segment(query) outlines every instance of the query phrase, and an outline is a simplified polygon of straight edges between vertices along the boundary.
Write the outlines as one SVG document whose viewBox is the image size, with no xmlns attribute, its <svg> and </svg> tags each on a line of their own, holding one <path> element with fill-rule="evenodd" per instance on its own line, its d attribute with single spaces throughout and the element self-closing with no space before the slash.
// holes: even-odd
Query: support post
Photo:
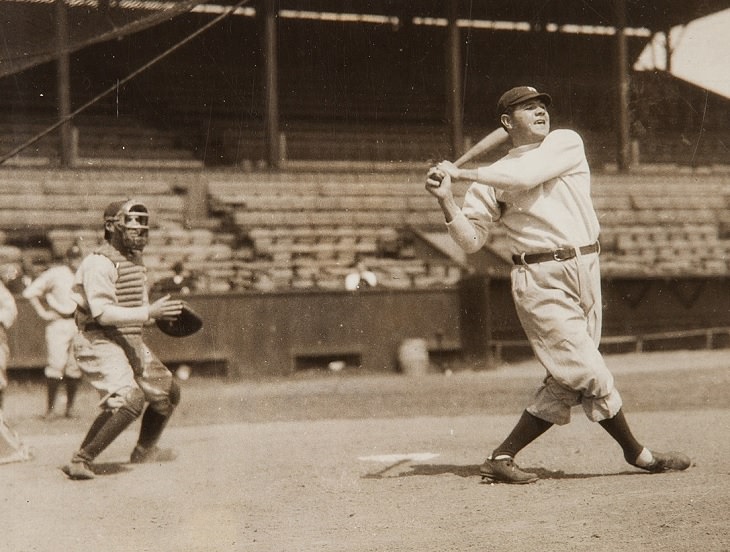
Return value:
<svg viewBox="0 0 730 552">
<path fill-rule="evenodd" d="M 448 109 L 447 118 L 450 126 L 451 146 L 452 158 L 457 158 L 463 150 L 463 123 L 462 118 L 463 108 L 462 69 L 461 38 L 458 26 L 458 0 L 448 0 L 448 72 L 447 95 Z"/>
<path fill-rule="evenodd" d="M 68 118 L 71 112 L 70 91 L 70 64 L 68 30 L 68 19 L 67 8 L 65 0 L 56 0 L 56 39 L 58 55 L 57 64 L 57 100 L 59 120 Z M 68 168 L 73 165 L 74 151 L 72 128 L 71 121 L 65 121 L 59 128 L 60 145 L 59 158 L 61 167 Z"/>
<path fill-rule="evenodd" d="M 617 164 L 619 172 L 628 172 L 630 168 L 631 151 L 630 136 L 630 118 L 629 109 L 630 93 L 628 47 L 625 30 L 626 24 L 626 0 L 615 0 L 616 38 L 616 76 L 617 98 Z"/>
<path fill-rule="evenodd" d="M 266 148 L 268 165 L 270 169 L 279 169 L 281 160 L 280 153 L 278 81 L 278 57 L 277 44 L 278 0 L 261 0 L 264 34 L 264 55 L 265 89 Z"/>
</svg>

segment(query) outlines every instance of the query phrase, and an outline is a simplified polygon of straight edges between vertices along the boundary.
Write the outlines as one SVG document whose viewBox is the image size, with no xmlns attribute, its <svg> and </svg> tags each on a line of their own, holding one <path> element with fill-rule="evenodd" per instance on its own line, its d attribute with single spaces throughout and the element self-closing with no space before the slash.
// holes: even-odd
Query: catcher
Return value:
<svg viewBox="0 0 730 552">
<path fill-rule="evenodd" d="M 130 458 L 131 463 L 167 460 L 172 459 L 172 452 L 157 448 L 157 443 L 180 398 L 180 390 L 169 370 L 148 348 L 142 338 L 143 326 L 154 321 L 173 320 L 183 312 L 183 302 L 166 295 L 150 304 L 146 286 L 146 270 L 142 261 L 142 252 L 148 241 L 149 213 L 145 205 L 135 199 L 111 203 L 104 212 L 104 244 L 83 260 L 75 276 L 72 295 L 77 304 L 76 321 L 79 330 L 73 345 L 75 357 L 83 374 L 102 396 L 100 404 L 102 411 L 93 422 L 78 450 L 62 470 L 69 478 L 77 480 L 93 479 L 94 475 L 90 465 L 137 417 L 142 416 L 139 438 Z"/>
</svg>

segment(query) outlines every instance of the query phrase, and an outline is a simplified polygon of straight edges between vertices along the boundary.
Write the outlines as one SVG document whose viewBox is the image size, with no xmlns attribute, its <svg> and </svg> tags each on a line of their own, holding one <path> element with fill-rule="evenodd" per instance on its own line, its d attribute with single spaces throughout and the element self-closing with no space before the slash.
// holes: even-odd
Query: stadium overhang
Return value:
<svg viewBox="0 0 730 552">
<path fill-rule="evenodd" d="M 622 2 L 618 0 L 512 0 L 290 0 L 276 0 L 279 9 L 298 13 L 366 14 L 407 19 L 416 17 L 436 19 L 449 17 L 453 11 L 460 20 L 477 19 L 495 21 L 511 21 L 528 22 L 535 25 L 554 24 L 558 25 L 609 26 L 614 24 L 617 5 L 623 4 L 627 26 L 647 28 L 654 31 L 661 31 L 722 10 L 730 5 L 727 0 L 676 1 L 672 0 L 643 1 L 629 0 Z"/>
<path fill-rule="evenodd" d="M 629 162 L 628 76 L 630 67 L 626 37 L 639 34 L 649 40 L 655 33 L 666 33 L 672 28 L 730 7 L 730 0 L 702 0 L 692 1 L 658 0 L 650 2 L 631 0 L 442 0 L 167 0 L 0 0 L 0 38 L 3 42 L 3 51 L 0 55 L 0 76 L 21 70 L 34 64 L 57 60 L 63 68 L 63 58 L 76 49 L 107 40 L 117 39 L 168 20 L 182 13 L 193 12 L 214 17 L 223 14 L 261 19 L 261 40 L 265 54 L 266 98 L 266 123 L 270 166 L 278 167 L 278 130 L 277 49 L 280 20 L 297 18 L 321 21 L 323 26 L 329 21 L 351 21 L 356 24 L 388 24 L 396 29 L 405 25 L 441 26 L 448 29 L 445 57 L 449 60 L 445 86 L 450 92 L 446 100 L 452 139 L 452 150 L 455 155 L 462 146 L 462 46 L 465 28 L 488 29 L 521 32 L 568 32 L 580 34 L 598 33 L 615 37 L 614 60 L 600 60 L 612 75 L 613 88 L 616 94 L 617 166 L 627 171 Z M 59 90 L 68 89 L 61 69 L 59 75 Z M 68 116 L 69 106 L 59 106 L 59 114 Z M 68 104 L 69 91 L 58 94 Z"/>
</svg>

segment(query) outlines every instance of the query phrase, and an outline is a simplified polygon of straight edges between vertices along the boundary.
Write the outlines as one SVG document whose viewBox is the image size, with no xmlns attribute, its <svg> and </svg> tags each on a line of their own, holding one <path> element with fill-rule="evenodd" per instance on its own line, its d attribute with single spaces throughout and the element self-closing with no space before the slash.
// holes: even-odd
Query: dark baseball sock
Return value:
<svg viewBox="0 0 730 552">
<path fill-rule="evenodd" d="M 80 447 L 82 449 L 90 442 L 91 442 L 98 432 L 112 415 L 113 411 L 109 410 L 105 410 L 100 413 L 92 423 Z"/>
<path fill-rule="evenodd" d="M 143 414 L 137 446 L 145 450 L 147 450 L 156 445 L 170 417 L 169 415 L 163 415 L 152 408 L 148 406 Z"/>
<path fill-rule="evenodd" d="M 80 378 L 64 378 L 67 401 L 66 406 L 66 412 L 70 413 L 74 405 L 77 392 L 80 382 Z"/>
<path fill-rule="evenodd" d="M 143 414 L 137 446 L 139 449 L 148 450 L 156 445 L 160 438 L 162 433 L 175 409 L 180 402 L 181 396 L 181 388 L 173 381 L 169 391 L 168 397 L 164 400 L 154 405 L 149 404 Z"/>
<path fill-rule="evenodd" d="M 549 429 L 554 424 L 536 417 L 525 410 L 516 425 L 506 439 L 493 452 L 491 456 L 493 458 L 500 456 L 508 456 L 514 458 L 517 453 Z"/>
<path fill-rule="evenodd" d="M 56 398 L 61 379 L 55 378 L 46 378 L 47 398 L 47 413 L 50 413 L 54 411 Z"/>
<path fill-rule="evenodd" d="M 109 416 L 106 416 L 106 412 L 101 413 L 94 422 L 80 450 L 74 455 L 74 459 L 78 459 L 91 462 L 117 438 L 137 417 L 136 413 L 126 408 L 122 407 L 115 411 Z M 92 436 L 92 430 L 96 430 Z"/>
<path fill-rule="evenodd" d="M 627 421 L 622 410 L 620 410 L 614 417 L 600 421 L 599 423 L 617 442 L 621 446 L 625 458 L 628 463 L 635 465 L 644 448 L 633 435 L 630 429 Z"/>
</svg>

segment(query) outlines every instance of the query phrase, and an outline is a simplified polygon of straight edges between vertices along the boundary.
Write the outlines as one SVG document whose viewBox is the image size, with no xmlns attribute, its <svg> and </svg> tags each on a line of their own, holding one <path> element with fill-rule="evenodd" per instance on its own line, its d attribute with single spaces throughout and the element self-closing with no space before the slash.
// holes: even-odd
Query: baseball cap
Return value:
<svg viewBox="0 0 730 552">
<path fill-rule="evenodd" d="M 497 105 L 498 115 L 505 113 L 510 108 L 527 101 L 538 98 L 544 102 L 546 106 L 550 105 L 552 100 L 548 94 L 539 92 L 537 89 L 531 86 L 519 86 L 511 89 L 504 93 L 500 98 Z"/>
<path fill-rule="evenodd" d="M 103 217 L 105 222 L 116 217 L 124 204 L 128 201 L 126 200 L 119 200 L 121 201 L 116 201 L 109 204 L 104 211 Z"/>
</svg>

